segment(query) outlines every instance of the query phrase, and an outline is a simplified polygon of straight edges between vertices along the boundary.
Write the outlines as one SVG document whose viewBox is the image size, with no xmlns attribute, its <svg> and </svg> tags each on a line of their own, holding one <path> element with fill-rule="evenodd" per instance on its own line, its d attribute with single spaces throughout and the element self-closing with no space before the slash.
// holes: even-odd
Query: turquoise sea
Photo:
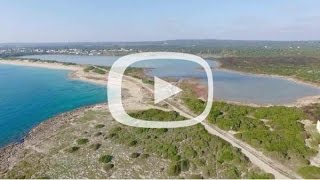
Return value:
<svg viewBox="0 0 320 180">
<path fill-rule="evenodd" d="M 0 65 L 0 147 L 12 142 L 18 141 L 33 127 L 45 120 L 58 114 L 83 106 L 103 102 L 107 100 L 105 87 L 100 86 L 76 80 L 72 80 L 68 78 L 68 71 L 8 65 Z M 235 72 L 222 71 L 218 69 L 215 61 L 208 61 L 213 68 L 214 92 L 214 97 L 218 99 L 251 103 L 266 104 L 276 104 L 291 103 L 302 97 L 309 96 L 320 95 L 320 89 L 307 85 L 294 83 L 294 82 L 282 79 L 270 77 L 263 77 L 254 75 Z M 145 63 L 139 63 L 132 66 L 141 67 L 148 67 L 152 70 L 148 72 L 151 76 L 181 78 L 190 77 L 194 77 L 202 79 L 206 81 L 205 75 L 199 66 L 192 63 L 181 63 L 178 61 L 167 60 L 160 63 L 153 62 Z M 89 56 L 49 55 L 36 55 L 34 56 L 27 56 L 24 58 L 33 58 L 86 64 L 111 65 L 118 57 Z"/>
<path fill-rule="evenodd" d="M 6 65 L 0 65 L 0 147 L 12 142 L 20 141 L 26 133 L 33 127 L 37 125 L 41 122 L 58 114 L 64 112 L 83 106 L 104 102 L 107 98 L 105 87 L 76 80 L 72 80 L 68 78 L 68 71 L 29 67 Z"/>
</svg>

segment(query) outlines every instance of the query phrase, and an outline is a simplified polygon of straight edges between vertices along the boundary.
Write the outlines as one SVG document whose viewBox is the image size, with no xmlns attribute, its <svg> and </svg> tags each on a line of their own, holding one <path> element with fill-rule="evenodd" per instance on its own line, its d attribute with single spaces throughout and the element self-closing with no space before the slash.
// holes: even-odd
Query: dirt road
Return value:
<svg viewBox="0 0 320 180">
<path fill-rule="evenodd" d="M 261 152 L 252 147 L 248 144 L 236 138 L 230 133 L 226 131 L 222 130 L 214 125 L 210 124 L 204 121 L 201 123 L 210 134 L 217 136 L 224 140 L 228 142 L 235 147 L 239 148 L 250 160 L 254 164 L 258 167 L 266 172 L 270 173 L 274 175 L 276 179 L 280 179 L 303 178 L 298 175 L 292 170 L 284 166 L 280 163 L 266 156 Z M 182 115 L 188 118 L 195 117 L 195 115 L 191 113 L 184 105 L 175 102 L 171 102 L 168 100 L 163 101 L 170 106 L 176 111 Z M 153 93 L 153 88 L 134 78 L 126 76 L 126 79 L 134 82 L 140 85 L 151 93 Z"/>
</svg>

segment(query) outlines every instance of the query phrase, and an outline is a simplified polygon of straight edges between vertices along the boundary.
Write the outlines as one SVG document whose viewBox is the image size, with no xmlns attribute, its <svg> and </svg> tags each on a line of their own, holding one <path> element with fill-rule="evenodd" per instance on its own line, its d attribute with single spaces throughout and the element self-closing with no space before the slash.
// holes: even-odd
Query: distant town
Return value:
<svg viewBox="0 0 320 180">
<path fill-rule="evenodd" d="M 55 54 L 76 55 L 99 56 L 103 55 L 110 56 L 120 56 L 138 52 L 159 51 L 167 51 L 182 52 L 201 55 L 205 57 L 219 56 L 254 56 L 263 54 L 266 55 L 272 55 L 280 53 L 286 54 L 296 55 L 308 53 L 308 55 L 318 54 L 320 47 L 320 41 L 254 41 L 232 40 L 219 40 L 211 39 L 205 40 L 176 40 L 156 41 L 134 42 L 102 42 L 56 43 L 0 43 L 0 57 L 3 58 L 27 55 L 44 54 Z"/>
</svg>

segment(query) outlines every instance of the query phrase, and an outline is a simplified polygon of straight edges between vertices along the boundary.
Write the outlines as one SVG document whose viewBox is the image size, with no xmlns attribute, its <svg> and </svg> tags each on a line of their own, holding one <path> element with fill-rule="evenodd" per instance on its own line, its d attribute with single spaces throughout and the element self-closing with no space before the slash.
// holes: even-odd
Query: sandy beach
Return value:
<svg viewBox="0 0 320 180">
<path fill-rule="evenodd" d="M 107 74 L 103 75 L 95 73 L 89 72 L 84 72 L 83 70 L 85 66 L 83 65 L 65 65 L 61 63 L 52 62 L 38 62 L 40 61 L 35 62 L 23 59 L 11 60 L 4 60 L 0 59 L 0 64 L 16 65 L 23 66 L 35 67 L 53 69 L 67 70 L 71 71 L 69 75 L 70 78 L 106 86 L 107 84 Z M 314 87 L 320 88 L 319 85 L 306 82 L 290 77 L 282 76 L 278 75 L 258 74 L 243 72 L 228 69 L 220 68 L 221 65 L 218 61 L 219 65 L 216 69 L 229 72 L 234 72 L 246 75 L 251 75 L 255 76 L 277 78 L 287 80 L 296 83 Z M 316 96 L 308 96 L 299 98 L 295 102 L 291 103 L 281 104 L 276 104 L 280 106 L 295 107 L 299 107 L 306 106 L 310 104 L 319 103 L 320 101 L 320 95 Z M 223 101 L 229 103 L 240 105 L 245 105 L 255 107 L 267 107 L 274 106 L 274 104 L 257 104 L 248 102 L 244 102 L 232 101 L 220 99 L 214 99 L 217 101 Z M 203 85 L 201 85 L 193 79 L 189 81 L 191 87 L 195 88 L 199 94 L 199 98 L 200 97 L 204 99 L 204 94 L 207 94 L 204 89 Z M 135 87 L 131 81 L 132 79 L 128 81 L 128 77 L 125 76 L 123 83 L 124 83 L 123 87 Z M 134 88 L 128 88 L 127 90 L 133 92 L 139 92 Z M 133 93 L 138 95 L 140 93 Z M 141 96 L 139 100 L 142 100 Z M 129 100 L 128 104 L 131 104 Z"/>
</svg>

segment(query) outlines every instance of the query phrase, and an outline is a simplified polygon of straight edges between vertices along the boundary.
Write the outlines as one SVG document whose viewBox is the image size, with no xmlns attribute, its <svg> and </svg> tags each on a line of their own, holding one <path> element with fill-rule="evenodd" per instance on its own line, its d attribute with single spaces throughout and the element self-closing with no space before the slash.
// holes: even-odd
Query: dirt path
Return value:
<svg viewBox="0 0 320 180">
<path fill-rule="evenodd" d="M 302 178 L 293 171 L 287 168 L 280 163 L 267 157 L 261 152 L 255 149 L 246 143 L 236 138 L 230 133 L 226 131 L 220 129 L 214 125 L 209 124 L 204 121 L 201 123 L 210 134 L 217 136 L 224 140 L 228 142 L 233 146 L 239 148 L 250 160 L 254 164 L 258 167 L 266 172 L 273 174 L 277 179 L 281 179 Z M 163 102 L 165 102 L 170 106 L 176 111 L 182 115 L 189 118 L 196 116 L 190 113 L 184 105 L 167 100 Z M 134 78 L 128 76 L 125 78 L 139 84 L 151 93 L 153 93 L 153 88 Z"/>
</svg>

